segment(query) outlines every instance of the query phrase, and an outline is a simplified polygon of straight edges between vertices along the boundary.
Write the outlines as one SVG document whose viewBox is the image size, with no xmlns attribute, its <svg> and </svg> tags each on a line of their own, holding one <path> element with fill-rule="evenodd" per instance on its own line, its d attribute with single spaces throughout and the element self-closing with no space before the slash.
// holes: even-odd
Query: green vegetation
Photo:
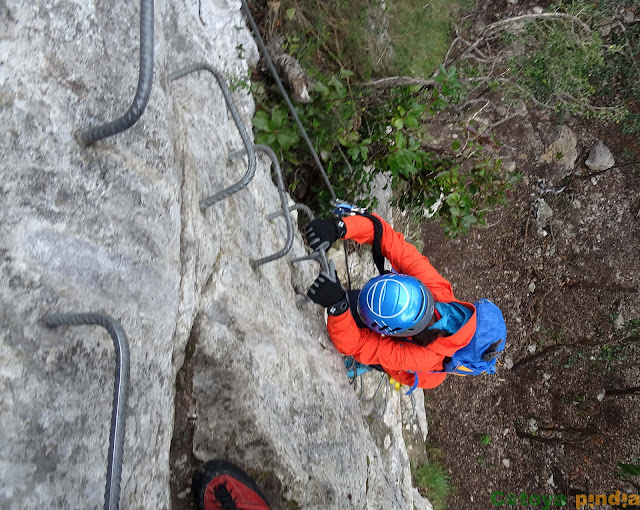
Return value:
<svg viewBox="0 0 640 510">
<path fill-rule="evenodd" d="M 636 476 L 640 477 L 640 464 L 627 464 L 619 462 L 617 466 L 620 470 L 621 474 L 629 476 Z"/>
<path fill-rule="evenodd" d="M 447 502 L 450 496 L 454 494 L 455 490 L 451 485 L 447 474 L 443 466 L 435 462 L 428 462 L 430 463 L 421 464 L 416 467 L 412 468 L 413 484 L 424 496 L 428 498 L 435 510 L 445 510 L 447 507 Z"/>
<path fill-rule="evenodd" d="M 418 0 L 393 0 L 388 3 L 387 16 L 389 20 L 389 32 L 394 54 L 392 61 L 397 73 L 412 76 L 430 76 L 439 68 L 451 43 L 453 31 L 452 27 L 461 10 L 466 10 L 472 6 L 472 1 L 433 0 L 429 2 Z"/>
<path fill-rule="evenodd" d="M 324 165 L 337 195 L 342 199 L 368 206 L 376 206 L 370 196 L 371 184 L 376 174 L 384 172 L 390 175 L 396 205 L 417 220 L 436 215 L 443 223 L 446 231 L 451 236 L 466 233 L 473 225 L 483 224 L 486 212 L 506 201 L 506 193 L 518 179 L 517 175 L 506 172 L 499 161 L 487 153 L 486 144 L 471 125 L 467 126 L 470 133 L 465 142 L 454 140 L 446 153 L 426 150 L 427 137 L 423 127 L 424 122 L 460 98 L 460 85 L 455 67 L 446 70 L 442 67 L 435 80 L 435 86 L 428 90 L 417 87 L 398 87 L 388 92 L 374 94 L 366 88 L 351 85 L 352 72 L 348 70 L 327 77 L 317 76 L 313 102 L 297 106 L 297 112 Z M 276 97 L 258 98 L 261 106 L 253 119 L 257 142 L 269 144 L 282 158 L 297 169 L 309 168 L 308 172 L 295 172 L 288 185 L 294 193 L 302 186 L 302 196 L 325 214 L 330 210 L 328 190 L 318 178 L 314 181 L 308 177 L 315 174 L 307 147 L 298 135 L 296 127 Z"/>
<path fill-rule="evenodd" d="M 635 0 L 617 0 L 608 2 L 589 0 L 563 0 L 552 6 L 545 14 L 557 16 L 533 18 L 523 26 L 517 23 L 505 26 L 502 35 L 503 57 L 509 55 L 507 64 L 508 80 L 499 82 L 513 99 L 531 99 L 540 107 L 551 109 L 559 114 L 568 113 L 586 118 L 595 118 L 623 123 L 623 131 L 630 133 L 640 132 L 640 113 L 637 108 L 640 97 L 640 27 L 636 22 L 625 27 L 615 17 L 626 7 L 632 8 Z"/>
<path fill-rule="evenodd" d="M 559 115 L 568 114 L 621 122 L 628 133 L 640 130 L 640 23 L 629 23 L 623 31 L 615 21 L 624 7 L 632 7 L 634 0 L 561 0 L 541 14 L 490 24 L 476 40 L 453 39 L 452 23 L 474 2 L 470 0 L 419 2 L 415 0 L 388 0 L 385 13 L 380 6 L 361 0 L 338 0 L 330 5 L 316 0 L 287 0 L 269 5 L 262 24 L 268 37 L 278 32 L 284 37 L 283 48 L 301 63 L 315 84 L 311 103 L 295 106 L 339 198 L 368 207 L 376 206 L 369 191 L 376 174 L 388 174 L 396 206 L 413 220 L 438 219 L 451 237 L 466 233 L 474 226 L 484 224 L 486 213 L 503 204 L 520 175 L 506 171 L 496 155 L 499 143 L 482 130 L 488 127 L 472 120 L 476 115 L 458 115 L 487 90 L 498 90 L 513 101 L 528 100 Z M 254 124 L 258 142 L 270 145 L 285 163 L 286 182 L 295 198 L 310 204 L 321 216 L 330 212 L 329 194 L 280 96 L 266 83 L 255 82 L 252 88 L 258 103 Z M 367 84 L 372 78 L 397 75 L 435 79 L 435 86 L 407 86 L 380 89 Z M 434 144 L 424 126 L 437 120 L 451 130 L 449 144 Z M 458 65 L 439 65 L 447 53 Z"/>
<path fill-rule="evenodd" d="M 600 72 L 604 63 L 604 55 L 602 49 L 602 40 L 597 32 L 584 29 L 579 25 L 574 31 L 571 26 L 575 21 L 562 18 L 551 23 L 532 22 L 528 24 L 524 36 L 527 42 L 527 51 L 512 57 L 509 61 L 509 73 L 518 87 L 511 91 L 521 99 L 533 99 L 539 103 L 547 105 L 561 112 L 567 111 L 572 114 L 585 115 L 600 113 L 603 117 L 620 118 L 621 112 L 616 108 L 608 108 L 598 109 L 590 104 L 597 87 L 592 83 L 591 76 Z"/>
<path fill-rule="evenodd" d="M 385 23 L 380 7 L 362 2 L 337 2 L 330 11 L 319 2 L 283 2 L 273 26 L 278 26 L 285 36 L 284 49 L 298 59 L 315 83 L 311 103 L 296 105 L 297 113 L 312 141 L 338 197 L 369 208 L 376 205 L 371 196 L 371 184 L 378 173 L 389 175 L 395 204 L 417 222 L 431 216 L 439 219 L 450 236 L 465 234 L 472 226 L 485 223 L 485 213 L 506 201 L 506 194 L 520 176 L 504 170 L 494 155 L 497 144 L 471 121 L 461 125 L 452 120 L 452 141 L 444 148 L 429 148 L 430 139 L 424 124 L 464 98 L 456 67 L 437 66 L 448 48 L 452 18 L 460 3 L 441 0 L 427 5 L 410 0 L 398 0 L 389 4 L 388 19 L 393 19 L 389 27 L 395 59 L 384 59 L 378 32 L 370 26 Z M 273 88 L 253 84 L 258 107 L 253 121 L 258 142 L 270 145 L 286 163 L 287 184 L 296 198 L 308 203 L 322 215 L 330 213 L 329 193 L 321 179 L 306 146 L 279 95 Z M 436 70 L 434 86 L 403 86 L 387 89 L 377 89 L 362 83 L 378 72 L 431 76 Z"/>
<path fill-rule="evenodd" d="M 480 439 L 480 443 L 483 445 L 489 445 L 491 440 L 490 436 L 487 434 L 483 434 Z"/>
<path fill-rule="evenodd" d="M 386 2 L 386 11 L 374 3 L 363 0 L 338 0 L 329 4 L 313 0 L 283 0 L 279 14 L 283 33 L 287 34 L 287 51 L 299 59 L 305 68 L 330 70 L 335 73 L 341 68 L 354 70 L 358 79 L 396 74 L 427 77 L 436 72 L 450 44 L 453 24 L 460 13 L 469 10 L 474 4 L 474 0 L 433 0 L 429 2 L 414 0 L 390 0 Z M 388 31 L 388 38 L 380 36 Z"/>
</svg>

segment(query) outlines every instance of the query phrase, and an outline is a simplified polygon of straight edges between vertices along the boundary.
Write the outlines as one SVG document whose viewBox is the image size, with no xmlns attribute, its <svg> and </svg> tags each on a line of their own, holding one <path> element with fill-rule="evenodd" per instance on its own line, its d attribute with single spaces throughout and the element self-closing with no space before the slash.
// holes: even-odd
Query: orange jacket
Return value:
<svg viewBox="0 0 640 510">
<path fill-rule="evenodd" d="M 419 253 L 416 248 L 405 240 L 403 235 L 394 231 L 388 223 L 382 220 L 383 232 L 381 243 L 382 254 L 389 260 L 396 271 L 419 279 L 430 289 L 436 302 L 457 302 L 472 310 L 474 315 L 453 335 L 439 338 L 426 347 L 379 334 L 367 328 L 359 329 L 350 312 L 328 317 L 328 331 L 331 339 L 338 351 L 345 355 L 351 355 L 359 362 L 366 365 L 379 364 L 394 379 L 411 387 L 415 380 L 414 372 L 418 372 L 419 388 L 435 388 L 447 377 L 444 373 L 428 373 L 443 370 L 443 359 L 469 343 L 476 329 L 476 314 L 474 305 L 456 299 L 453 294 L 451 284 L 438 273 L 426 257 Z M 364 217 L 356 215 L 344 218 L 347 229 L 346 239 L 352 239 L 359 243 L 372 243 L 374 234 L 372 221 Z"/>
</svg>

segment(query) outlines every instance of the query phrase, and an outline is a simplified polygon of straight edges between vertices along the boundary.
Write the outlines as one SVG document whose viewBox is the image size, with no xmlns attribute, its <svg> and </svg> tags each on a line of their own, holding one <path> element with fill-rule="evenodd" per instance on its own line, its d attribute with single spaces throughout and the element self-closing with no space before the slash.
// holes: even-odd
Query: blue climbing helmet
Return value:
<svg viewBox="0 0 640 510">
<path fill-rule="evenodd" d="M 358 313 L 365 324 L 372 330 L 383 335 L 397 337 L 404 337 L 416 335 L 427 327 L 434 313 L 434 299 L 428 288 L 419 280 L 407 275 L 390 273 L 378 276 L 368 281 L 362 289 L 358 297 Z"/>
</svg>

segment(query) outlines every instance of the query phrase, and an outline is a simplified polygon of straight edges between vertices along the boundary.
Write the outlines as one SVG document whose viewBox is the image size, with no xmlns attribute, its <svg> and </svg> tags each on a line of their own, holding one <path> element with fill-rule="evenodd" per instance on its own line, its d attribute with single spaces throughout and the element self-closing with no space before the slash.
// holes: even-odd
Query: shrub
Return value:
<svg viewBox="0 0 640 510">
<path fill-rule="evenodd" d="M 413 483 L 424 496 L 428 498 L 435 510 L 446 510 L 448 498 L 456 492 L 451 485 L 449 478 L 443 466 L 437 463 L 429 462 L 412 468 Z"/>
<path fill-rule="evenodd" d="M 325 77 L 318 74 L 314 98 L 310 104 L 296 106 L 298 115 L 323 162 L 336 194 L 341 199 L 368 207 L 377 205 L 370 195 L 371 183 L 377 174 L 383 172 L 390 175 L 395 205 L 417 220 L 432 216 L 440 219 L 448 235 L 453 236 L 466 233 L 473 225 L 483 224 L 486 212 L 506 201 L 506 193 L 519 176 L 503 171 L 500 161 L 487 153 L 486 143 L 471 126 L 463 126 L 463 131 L 468 137 L 464 144 L 454 140 L 448 155 L 442 155 L 425 149 L 424 121 L 460 99 L 461 89 L 455 66 L 449 69 L 441 68 L 434 88 L 426 90 L 420 87 L 400 87 L 383 94 L 376 94 L 364 87 L 354 87 L 349 84 L 350 71 L 342 70 L 339 74 Z M 271 145 L 293 167 L 290 188 L 300 192 L 299 198 L 309 202 L 324 214 L 330 213 L 329 193 L 312 162 L 306 146 L 296 133 L 297 128 L 278 103 L 274 106 L 264 101 L 254 119 L 257 141 Z"/>
</svg>

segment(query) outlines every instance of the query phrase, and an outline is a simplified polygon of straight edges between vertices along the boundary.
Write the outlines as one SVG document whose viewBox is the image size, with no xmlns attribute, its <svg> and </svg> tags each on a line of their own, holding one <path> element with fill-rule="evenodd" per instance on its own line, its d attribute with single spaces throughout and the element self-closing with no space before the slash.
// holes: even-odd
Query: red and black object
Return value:
<svg viewBox="0 0 640 510">
<path fill-rule="evenodd" d="M 237 466 L 225 460 L 217 459 L 205 463 L 194 476 L 192 482 L 192 490 L 198 510 L 272 510 L 266 497 L 256 483 L 247 473 Z"/>
</svg>

